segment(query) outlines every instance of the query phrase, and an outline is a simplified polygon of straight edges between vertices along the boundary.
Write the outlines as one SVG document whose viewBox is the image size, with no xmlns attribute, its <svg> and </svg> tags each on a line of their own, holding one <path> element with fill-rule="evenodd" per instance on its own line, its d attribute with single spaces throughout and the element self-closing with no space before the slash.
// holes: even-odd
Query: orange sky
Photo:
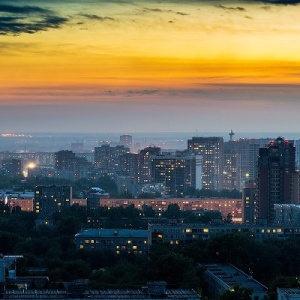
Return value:
<svg viewBox="0 0 300 300">
<path fill-rule="evenodd" d="M 262 110 L 258 130 L 268 131 L 269 124 L 264 125 L 263 116 L 276 106 L 275 115 L 283 111 L 293 119 L 300 94 L 299 86 L 300 48 L 300 24 L 299 20 L 300 6 L 294 5 L 263 4 L 258 1 L 167 1 L 160 3 L 153 1 L 78 1 L 29 1 L 21 0 L 14 4 L 9 0 L 0 5 L 0 107 L 21 117 L 23 106 L 31 107 L 33 111 L 43 113 L 42 107 L 52 107 L 52 118 L 58 118 L 56 106 L 85 106 L 87 119 L 89 104 L 91 112 L 96 107 L 101 112 L 107 110 L 118 115 L 118 104 L 122 103 L 123 120 L 114 123 L 110 130 L 115 131 L 121 130 L 128 119 L 132 120 L 132 111 L 146 111 L 149 115 L 159 113 L 156 106 L 172 103 L 172 114 L 180 118 L 184 104 L 189 105 L 192 121 L 181 130 L 193 130 L 199 126 L 199 114 L 207 117 L 205 124 L 215 113 L 224 99 L 229 103 L 228 117 L 220 120 L 219 128 L 223 129 L 221 123 L 226 121 L 226 126 L 231 126 L 229 119 L 237 120 L 231 125 L 240 126 L 246 131 L 254 131 L 241 122 L 240 114 L 249 112 L 249 107 L 260 106 Z M 19 123 L 9 124 L 5 111 L 5 128 L 12 130 L 23 129 Z M 286 106 L 277 107 L 283 94 Z M 151 131 L 151 124 L 145 124 L 142 130 Z M 297 124 L 293 124 L 283 130 L 292 130 Z M 174 121 L 174 130 L 180 130 L 179 125 Z M 165 131 L 162 123 L 156 130 Z M 135 131 L 134 125 L 130 125 L 127 130 Z M 73 113 L 75 118 L 80 115 L 79 110 Z M 25 118 L 32 118 L 32 114 L 28 112 Z M 28 131 L 35 131 L 32 124 Z M 214 130 L 218 131 L 218 126 L 214 123 Z"/>
</svg>

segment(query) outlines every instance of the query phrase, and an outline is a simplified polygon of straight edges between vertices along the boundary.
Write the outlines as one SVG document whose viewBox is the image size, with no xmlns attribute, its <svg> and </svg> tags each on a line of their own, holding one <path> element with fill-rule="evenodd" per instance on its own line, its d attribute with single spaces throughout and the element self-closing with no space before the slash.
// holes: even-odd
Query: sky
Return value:
<svg viewBox="0 0 300 300">
<path fill-rule="evenodd" d="M 120 132 L 124 133 L 145 132 L 228 132 L 232 129 L 236 132 L 298 132 L 300 127 L 300 18 L 300 0 L 239 1 L 189 0 L 132 0 L 0 0 L 0 132 Z"/>
</svg>

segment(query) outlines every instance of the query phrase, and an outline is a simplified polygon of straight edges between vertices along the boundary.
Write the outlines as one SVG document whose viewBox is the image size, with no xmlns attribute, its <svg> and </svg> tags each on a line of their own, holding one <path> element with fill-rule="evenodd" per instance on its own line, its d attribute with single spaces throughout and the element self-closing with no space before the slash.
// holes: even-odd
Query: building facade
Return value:
<svg viewBox="0 0 300 300">
<path fill-rule="evenodd" d="M 193 153 L 202 157 L 202 188 L 206 189 L 217 190 L 223 190 L 223 137 L 194 137 L 188 141 L 187 145 L 189 153 Z"/>
<path fill-rule="evenodd" d="M 197 188 L 201 189 L 202 185 L 202 174 L 201 157 L 197 155 L 183 152 L 178 152 L 175 154 L 163 154 L 152 157 L 152 182 L 163 183 L 165 187 L 165 195 L 176 197 L 183 197 L 186 188 L 190 187 Z"/>
<path fill-rule="evenodd" d="M 60 212 L 65 207 L 69 207 L 72 199 L 72 186 L 58 186 L 52 185 L 54 186 L 37 186 L 34 191 L 34 209 L 40 219 L 46 218 L 50 218 L 56 212 Z"/>
<path fill-rule="evenodd" d="M 77 250 L 84 249 L 106 250 L 110 250 L 118 254 L 124 252 L 130 254 L 130 253 L 137 254 L 144 254 L 148 252 L 148 230 L 140 230 L 118 229 L 87 229 L 89 230 L 84 230 L 75 235 L 75 242 Z"/>
<path fill-rule="evenodd" d="M 292 203 L 292 176 L 295 172 L 295 148 L 291 142 L 282 138 L 278 138 L 270 143 L 267 148 L 262 148 L 259 150 L 258 165 L 257 190 L 258 202 L 257 200 L 258 210 L 258 218 L 263 219 L 270 223 L 274 222 L 274 205 L 277 204 Z"/>
</svg>

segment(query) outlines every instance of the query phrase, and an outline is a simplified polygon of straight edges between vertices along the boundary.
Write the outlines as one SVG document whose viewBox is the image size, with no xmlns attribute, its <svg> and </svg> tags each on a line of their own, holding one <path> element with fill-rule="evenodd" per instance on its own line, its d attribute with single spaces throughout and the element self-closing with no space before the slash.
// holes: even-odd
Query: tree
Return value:
<svg viewBox="0 0 300 300">
<path fill-rule="evenodd" d="M 173 204 L 169 204 L 168 209 L 163 213 L 163 217 L 165 217 L 171 219 L 176 219 L 180 217 L 180 209 L 177 203 Z"/>
</svg>

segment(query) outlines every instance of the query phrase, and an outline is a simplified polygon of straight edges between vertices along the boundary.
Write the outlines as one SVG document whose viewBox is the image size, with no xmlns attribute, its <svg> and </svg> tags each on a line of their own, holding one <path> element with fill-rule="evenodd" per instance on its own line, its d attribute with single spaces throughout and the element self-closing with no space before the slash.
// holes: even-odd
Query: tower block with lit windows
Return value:
<svg viewBox="0 0 300 300">
<path fill-rule="evenodd" d="M 69 207 L 72 199 L 72 186 L 58 186 L 52 185 L 54 186 L 36 186 L 34 194 L 34 209 L 37 214 L 39 219 L 51 219 L 52 215 L 57 212 L 61 212 L 64 207 Z"/>
<path fill-rule="evenodd" d="M 217 190 L 222 190 L 223 186 L 223 137 L 194 137 L 188 141 L 188 151 L 202 157 L 202 188 L 206 189 Z"/>
<path fill-rule="evenodd" d="M 274 204 L 293 203 L 292 194 L 293 183 L 292 179 L 295 174 L 295 148 L 291 142 L 280 137 L 273 141 L 271 141 L 267 148 L 262 148 L 259 150 L 258 165 L 258 177 L 257 181 L 258 203 L 258 218 L 263 219 L 270 223 L 274 223 Z"/>
</svg>

